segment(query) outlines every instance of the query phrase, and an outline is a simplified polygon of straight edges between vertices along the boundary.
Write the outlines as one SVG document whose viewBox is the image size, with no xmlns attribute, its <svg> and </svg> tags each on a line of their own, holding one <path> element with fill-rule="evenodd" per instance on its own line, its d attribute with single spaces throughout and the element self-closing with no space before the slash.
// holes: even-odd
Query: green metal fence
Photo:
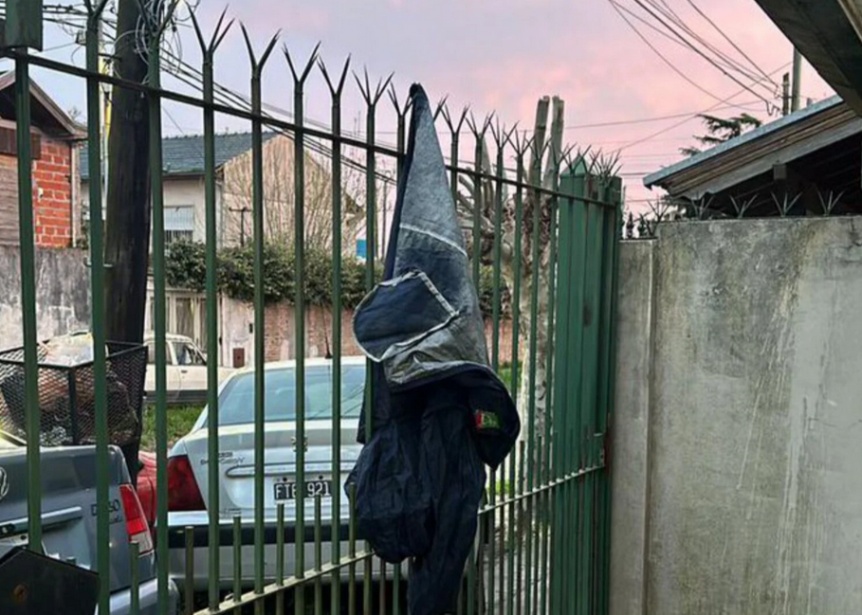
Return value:
<svg viewBox="0 0 862 615">
<path fill-rule="evenodd" d="M 76 77 L 86 82 L 89 177 L 101 177 L 100 88 L 103 84 L 134 90 L 147 98 L 149 113 L 152 219 L 152 271 L 155 291 L 157 512 L 155 529 L 160 612 L 166 613 L 170 577 L 180 587 L 185 613 L 277 612 L 403 613 L 408 568 L 380 563 L 357 534 L 353 513 L 342 517 L 342 430 L 343 217 L 347 200 L 363 202 L 367 237 L 366 287 L 375 284 L 377 248 L 388 229 L 380 216 L 383 168 L 401 169 L 409 108 L 400 103 L 394 87 L 355 77 L 365 103 L 365 139 L 342 132 L 342 103 L 350 64 L 333 75 L 315 53 L 302 65 L 284 48 L 294 95 L 291 122 L 264 112 L 261 87 L 264 68 L 271 64 L 277 39 L 270 40 L 262 52 L 243 28 L 250 59 L 250 105 L 226 98 L 215 82 L 216 51 L 231 27 L 222 19 L 210 38 L 194 23 L 203 59 L 199 95 L 161 88 L 163 19 L 146 22 L 149 73 L 144 85 L 100 73 L 100 43 L 106 0 L 82 8 L 86 31 L 86 68 L 55 61 L 27 51 L 41 39 L 41 14 L 19 8 L 28 2 L 8 2 L 5 56 L 14 60 L 20 186 L 31 185 L 29 76 L 32 65 Z M 547 123 L 550 101 L 541 101 L 531 136 L 439 106 L 438 122 L 449 143 L 452 193 L 464 218 L 476 282 L 490 271 L 490 353 L 493 365 L 512 383 L 524 424 L 520 446 L 489 479 L 486 500 L 480 512 L 480 543 L 466 566 L 461 613 L 607 613 L 608 607 L 609 539 L 608 417 L 614 407 L 614 320 L 621 184 L 607 167 L 562 147 L 562 106 L 554 102 L 551 124 Z M 171 573 L 168 497 L 168 440 L 166 386 L 166 264 L 164 187 L 161 125 L 164 100 L 197 109 L 202 116 L 205 150 L 206 313 L 208 357 L 219 357 L 217 257 L 220 215 L 216 171 L 216 114 L 241 119 L 251 124 L 254 267 L 254 518 L 233 516 L 220 508 L 218 465 L 208 464 L 207 592 L 197 597 L 194 585 L 195 532 L 183 531 L 185 571 Z M 323 495 L 311 499 L 299 488 L 294 518 L 287 518 L 284 503 L 266 514 L 264 373 L 266 329 L 287 323 L 265 323 L 264 267 L 266 182 L 263 165 L 264 133 L 273 131 L 293 140 L 294 282 L 296 377 L 296 443 L 306 441 L 305 211 L 308 156 L 328 156 L 331 187 L 332 440 L 330 518 L 323 518 Z M 40 484 L 34 231 L 32 192 L 19 190 L 23 332 L 25 348 L 27 450 L 31 485 Z M 91 207 L 89 258 L 92 266 L 92 331 L 95 342 L 95 400 L 99 464 L 97 500 L 108 501 L 108 430 L 106 388 L 103 231 L 100 207 Z M 325 130 L 305 121 L 305 85 L 317 65 L 331 95 L 331 127 Z M 100 612 L 108 612 L 109 522 L 107 506 L 98 506 Z M 387 92 L 395 115 L 395 147 L 379 143 L 376 121 Z M 30 545 L 40 549 L 40 491 L 32 488 L 29 495 Z M 343 175 L 348 166 L 361 169 L 366 179 L 361 195 L 345 194 Z M 219 417 L 217 361 L 209 361 L 209 417 Z M 207 422 L 208 459 L 220 459 L 219 423 Z M 254 567 L 243 570 L 239 555 L 251 527 Z M 296 446 L 296 484 L 303 485 L 306 463 L 304 446 Z M 233 554 L 233 578 L 227 590 L 220 558 Z M 89 203 L 102 203 L 102 183 L 89 181 Z M 472 164 L 462 163 L 465 136 L 474 140 Z M 511 340 L 500 339 L 505 319 L 515 323 Z M 274 545 L 274 579 L 265 572 Z M 364 153 L 358 159 L 345 156 L 347 148 Z"/>
</svg>

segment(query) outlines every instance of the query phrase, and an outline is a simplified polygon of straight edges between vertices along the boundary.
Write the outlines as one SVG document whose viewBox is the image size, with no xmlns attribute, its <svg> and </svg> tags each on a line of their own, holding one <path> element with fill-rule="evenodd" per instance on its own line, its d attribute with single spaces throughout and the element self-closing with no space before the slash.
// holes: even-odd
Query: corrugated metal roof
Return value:
<svg viewBox="0 0 862 615">
<path fill-rule="evenodd" d="M 803 109 L 761 126 L 738 137 L 729 140 L 717 146 L 646 176 L 643 181 L 645 186 L 649 188 L 661 183 L 675 174 L 685 171 L 743 145 L 747 144 L 798 123 L 817 114 L 840 105 L 843 100 L 838 96 L 834 96 L 811 105 Z"/>
<path fill-rule="evenodd" d="M 170 137 L 163 139 L 162 148 L 165 175 L 195 175 L 204 173 L 204 135 L 192 135 L 190 136 Z M 250 150 L 252 145 L 252 133 L 231 133 L 215 135 L 216 169 L 234 158 Z M 81 177 L 85 182 L 88 178 L 88 151 L 85 144 L 81 151 Z M 278 133 L 268 132 L 263 135 L 264 143 L 275 137 Z"/>
</svg>

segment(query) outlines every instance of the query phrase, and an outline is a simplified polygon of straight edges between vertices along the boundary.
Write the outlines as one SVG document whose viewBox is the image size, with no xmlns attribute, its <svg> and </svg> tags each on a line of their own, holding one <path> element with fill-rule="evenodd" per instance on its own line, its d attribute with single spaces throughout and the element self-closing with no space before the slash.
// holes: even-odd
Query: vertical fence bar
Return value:
<svg viewBox="0 0 862 615">
<path fill-rule="evenodd" d="M 549 229 L 550 240 L 548 265 L 549 269 L 546 365 L 546 389 L 545 420 L 542 450 L 543 456 L 542 470 L 544 483 L 548 483 L 554 478 L 551 467 L 552 459 L 551 455 L 553 411 L 555 401 L 554 396 L 555 349 L 557 341 L 555 331 L 557 277 L 559 272 L 557 247 L 558 243 L 560 209 L 559 200 L 556 196 L 552 198 Z M 548 572 L 550 541 L 550 518 L 552 491 L 548 490 L 542 493 L 541 513 L 542 529 L 539 576 L 541 580 L 540 595 L 537 594 L 538 602 L 536 612 L 547 613 L 547 597 L 549 581 Z M 559 190 L 560 179 L 556 176 L 554 190 Z"/>
<path fill-rule="evenodd" d="M 233 587 L 233 601 L 236 606 L 234 610 L 234 615 L 242 615 L 242 609 L 241 605 L 242 595 L 242 521 L 241 516 L 237 515 L 233 517 L 233 538 L 232 545 L 234 570 Z"/>
<path fill-rule="evenodd" d="M 406 116 L 410 106 L 409 99 L 402 111 L 398 103 L 393 85 L 390 94 L 398 118 L 397 127 L 397 174 L 398 184 L 402 180 L 405 161 L 406 139 Z M 401 595 L 402 573 L 402 565 L 399 563 L 393 566 L 393 597 L 392 599 L 394 615 L 400 615 L 401 611 Z"/>
<path fill-rule="evenodd" d="M 185 563 L 184 567 L 185 575 L 183 592 L 184 592 L 183 606 L 185 615 L 192 615 L 194 612 L 194 528 L 188 525 L 184 530 Z"/>
<path fill-rule="evenodd" d="M 356 547 L 357 533 L 354 502 L 356 497 L 356 486 L 352 482 L 349 486 L 348 500 L 350 504 L 349 513 L 348 555 L 350 562 L 348 565 L 348 615 L 356 615 L 356 565 L 355 561 L 356 555 Z"/>
<path fill-rule="evenodd" d="M 296 290 L 294 319 L 295 327 L 294 338 L 296 382 L 296 473 L 297 496 L 295 510 L 296 541 L 295 576 L 301 580 L 305 575 L 305 467 L 306 457 L 305 408 L 306 375 L 305 366 L 306 338 L 305 287 L 306 283 L 305 258 L 305 136 L 299 129 L 294 136 L 294 237 Z M 287 54 L 294 77 L 294 120 L 300 130 L 304 123 L 304 81 L 316 53 L 316 48 L 303 76 L 298 77 Z M 295 613 L 305 615 L 305 585 L 297 586 L 295 597 Z"/>
<path fill-rule="evenodd" d="M 203 95 L 204 159 L 205 260 L 206 264 L 205 289 L 206 307 L 207 355 L 207 432 L 208 537 L 208 603 L 211 610 L 217 609 L 219 602 L 220 566 L 220 505 L 219 444 L 218 432 L 219 422 L 218 387 L 219 346 L 218 323 L 218 248 L 215 131 L 215 114 L 211 106 L 214 102 L 214 58 L 216 50 L 230 29 L 231 23 L 222 29 L 225 16 L 223 11 L 209 44 L 205 42 L 198 21 L 191 12 L 193 24 L 203 55 Z"/>
<path fill-rule="evenodd" d="M 567 443 L 564 462 L 564 470 L 570 477 L 581 468 L 582 453 L 580 423 L 584 410 L 581 404 L 581 391 L 583 387 L 584 363 L 589 360 L 584 354 L 585 281 L 587 277 L 589 251 L 587 234 L 589 222 L 587 205 L 576 197 L 573 203 L 573 276 L 571 280 L 573 296 L 567 317 L 570 322 L 570 335 L 568 349 L 570 360 L 568 365 L 566 401 L 568 408 L 565 418 L 565 439 Z M 588 615 L 588 607 L 584 602 L 584 591 L 579 581 L 582 568 L 579 556 L 583 551 L 581 531 L 583 518 L 582 511 L 582 494 L 584 490 L 584 480 L 568 480 L 564 489 L 569 522 L 567 529 L 566 565 L 568 578 L 566 584 L 567 592 L 566 601 L 576 607 L 576 612 Z M 574 172 L 573 192 L 577 196 L 584 196 L 586 188 L 585 169 L 580 166 Z"/>
<path fill-rule="evenodd" d="M 129 615 L 139 615 L 140 611 L 140 566 L 139 553 L 140 545 L 136 541 L 130 544 L 131 577 L 130 584 L 130 602 Z"/>
<path fill-rule="evenodd" d="M 93 342 L 94 409 L 96 420 L 97 528 L 96 537 L 97 541 L 96 568 L 99 573 L 100 588 L 99 595 L 99 612 L 107 612 L 110 604 L 110 526 L 109 511 L 106 505 L 109 499 L 109 471 L 107 409 L 105 338 L 104 233 L 102 202 L 102 147 L 99 66 L 100 11 L 88 10 L 86 48 L 88 125 L 88 157 L 90 218 L 91 308 L 91 327 Z M 139 563 L 132 559 L 132 565 L 136 572 Z"/>
<path fill-rule="evenodd" d="M 495 371 L 499 371 L 500 365 L 500 339 L 499 328 L 502 316 L 501 312 L 502 286 L 502 243 L 503 239 L 502 218 L 503 203 L 504 153 L 505 142 L 498 139 L 496 159 L 496 179 L 494 193 L 494 212 L 493 267 L 492 320 L 493 324 L 492 341 L 492 367 Z"/>
<path fill-rule="evenodd" d="M 261 115 L 262 105 L 261 83 L 263 67 L 275 43 L 274 38 L 258 63 L 255 59 L 247 31 L 243 28 L 252 67 L 251 88 L 252 134 L 252 205 L 254 248 L 253 268 L 254 286 L 254 406 L 253 410 L 254 424 L 254 527 L 254 590 L 256 594 L 262 593 L 264 584 L 265 533 L 264 518 L 265 495 L 264 490 L 265 455 L 265 305 L 263 264 L 265 256 L 264 194 L 263 173 L 263 144 Z M 255 601 L 255 613 L 262 615 L 262 602 Z"/>
<path fill-rule="evenodd" d="M 366 290 L 370 292 L 376 281 L 375 262 L 377 213 L 376 188 L 376 155 L 375 151 L 376 135 L 376 112 L 377 104 L 391 81 L 391 76 L 383 83 L 378 83 L 376 90 L 372 88 L 366 71 L 365 76 L 365 86 L 356 78 L 366 104 L 366 276 Z M 370 615 L 371 605 L 371 588 L 372 566 L 369 558 L 364 558 L 363 563 L 363 608 L 365 615 Z M 372 380 L 369 376 L 365 392 L 366 408 L 372 409 L 375 394 Z M 369 411 L 365 416 L 365 441 L 370 441 L 373 429 L 373 412 Z M 370 375 L 371 363 L 369 359 L 366 363 Z M 370 553 L 370 546 L 366 541 L 365 550 Z"/>
<path fill-rule="evenodd" d="M 342 208 L 343 155 L 341 138 L 342 130 L 341 96 L 349 67 L 349 58 L 345 63 L 339 80 L 336 84 L 331 80 L 322 61 L 319 64 L 331 94 L 332 149 L 332 175 L 331 179 L 332 201 L 332 282 L 332 436 L 332 479 L 333 489 L 331 499 L 331 564 L 336 567 L 341 558 L 341 504 L 342 388 L 343 384 L 342 355 L 342 317 L 343 313 L 342 286 L 343 245 Z M 341 595 L 341 570 L 334 568 L 331 581 L 331 600 L 333 613 L 340 613 Z"/>
<path fill-rule="evenodd" d="M 559 315 L 555 330 L 555 349 L 554 367 L 563 371 L 563 375 L 556 378 L 552 406 L 553 470 L 551 477 L 554 482 L 564 478 L 564 444 L 567 413 L 570 407 L 567 398 L 567 386 L 569 382 L 569 371 L 567 367 L 569 357 L 570 319 L 572 297 L 574 288 L 572 278 L 574 264 L 573 259 L 575 248 L 573 234 L 575 204 L 569 199 L 560 207 L 558 238 L 558 274 L 560 281 L 560 292 L 556 295 L 555 312 Z M 550 583 L 547 612 L 558 615 L 564 612 L 563 597 L 565 550 L 567 546 L 565 539 L 565 485 L 556 485 L 553 490 L 552 504 L 553 510 L 550 525 L 551 543 Z M 572 173 L 568 170 L 562 181 L 564 193 L 569 194 L 574 193 Z"/>
<path fill-rule="evenodd" d="M 323 591 L 321 574 L 323 562 L 322 548 L 323 536 L 322 507 L 322 496 L 318 493 L 315 497 L 314 506 L 314 570 L 315 574 L 314 585 L 314 611 L 315 615 L 323 615 Z M 336 535 L 332 533 L 331 537 L 334 538 Z"/>
<path fill-rule="evenodd" d="M 285 506 L 283 502 L 279 502 L 276 511 L 276 583 L 279 587 L 283 587 L 285 575 Z M 285 595 L 284 591 L 279 591 L 276 595 L 276 615 L 284 615 L 284 609 Z"/>
<path fill-rule="evenodd" d="M 539 246 L 544 200 L 543 194 L 536 193 L 533 201 L 531 245 L 530 323 L 529 340 L 529 365 L 525 367 L 529 370 L 528 435 L 527 447 L 530 457 L 530 462 L 527 466 L 526 484 L 528 492 L 532 492 L 534 485 L 534 467 L 537 461 L 541 462 L 536 447 L 536 391 L 539 313 L 540 253 Z M 528 527 L 526 538 L 525 603 L 530 605 L 532 596 L 532 570 L 533 532 L 534 528 L 532 516 L 528 515 Z M 544 422 L 548 421 L 546 405 Z M 531 504 L 533 496 L 529 497 Z"/>
<path fill-rule="evenodd" d="M 481 222 L 483 210 L 483 184 L 484 180 L 482 175 L 484 152 L 484 142 L 485 128 L 480 132 L 474 123 L 473 128 L 475 139 L 474 164 L 474 182 L 473 191 L 474 205 L 472 229 L 472 260 L 473 282 L 478 291 L 480 287 L 480 271 L 482 254 L 481 239 Z"/>
<path fill-rule="evenodd" d="M 28 490 L 28 547 L 39 554 L 42 550 L 41 487 L 40 445 L 41 421 L 39 402 L 36 303 L 35 246 L 33 212 L 31 131 L 30 68 L 27 50 L 21 49 L 15 59 L 15 90 L 18 188 L 19 239 L 21 254 L 21 281 L 24 354 L 24 372 L 28 483 L 36 487 Z"/>
<path fill-rule="evenodd" d="M 600 557 L 597 588 L 598 603 L 597 614 L 606 615 L 609 611 L 610 541 L 610 459 L 606 459 L 607 442 L 610 437 L 610 418 L 613 411 L 616 361 L 616 306 L 618 275 L 618 256 L 620 237 L 618 230 L 622 217 L 620 198 L 622 185 L 618 177 L 606 178 L 604 200 L 614 208 L 605 212 L 604 247 L 602 274 L 602 374 L 599 385 L 599 410 L 597 431 L 603 434 L 602 457 L 600 461 L 603 466 L 599 513 L 602 530 L 599 549 Z"/>
<path fill-rule="evenodd" d="M 586 467 L 594 467 L 596 463 L 594 442 L 596 431 L 598 363 L 599 347 L 599 320 L 601 316 L 598 301 L 601 284 L 601 259 L 603 252 L 603 215 L 602 207 L 595 204 L 588 204 L 586 271 L 583 318 L 584 322 L 582 377 L 580 408 L 582 412 L 578 435 L 581 442 L 582 458 Z M 585 480 L 589 486 L 585 491 L 585 542 L 581 551 L 582 580 L 580 584 L 584 608 L 592 611 L 592 578 L 594 574 L 594 562 L 592 557 L 595 547 L 594 538 L 595 508 L 595 475 L 591 473 Z M 588 175 L 587 180 L 591 195 L 595 177 Z"/>
<path fill-rule="evenodd" d="M 169 601 L 169 576 L 168 525 L 167 442 L 168 438 L 167 419 L 167 394 L 166 364 L 167 348 L 165 242 L 165 220 L 164 212 L 161 101 L 159 93 L 161 87 L 160 48 L 161 30 L 157 33 L 151 31 L 148 59 L 148 83 L 151 89 L 148 95 L 148 111 L 150 158 L 151 202 L 153 221 L 152 242 L 153 246 L 154 318 L 154 342 L 156 357 L 156 406 L 157 518 L 156 554 L 158 566 L 158 612 L 167 613 Z"/>
</svg>

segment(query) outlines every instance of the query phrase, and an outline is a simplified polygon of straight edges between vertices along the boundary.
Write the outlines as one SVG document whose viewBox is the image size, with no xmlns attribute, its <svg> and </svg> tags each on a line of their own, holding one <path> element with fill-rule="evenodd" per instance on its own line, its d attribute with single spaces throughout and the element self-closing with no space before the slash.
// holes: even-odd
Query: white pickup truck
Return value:
<svg viewBox="0 0 862 615">
<path fill-rule="evenodd" d="M 169 333 L 166 337 L 166 359 L 167 395 L 168 403 L 174 404 L 187 403 L 204 403 L 206 399 L 208 370 L 205 356 L 194 342 L 188 337 Z M 154 402 L 156 388 L 155 381 L 155 334 L 149 331 L 143 338 L 148 351 L 148 361 L 145 384 L 145 391 L 149 401 Z M 234 369 L 218 367 L 218 380 L 219 384 L 235 371 Z"/>
</svg>

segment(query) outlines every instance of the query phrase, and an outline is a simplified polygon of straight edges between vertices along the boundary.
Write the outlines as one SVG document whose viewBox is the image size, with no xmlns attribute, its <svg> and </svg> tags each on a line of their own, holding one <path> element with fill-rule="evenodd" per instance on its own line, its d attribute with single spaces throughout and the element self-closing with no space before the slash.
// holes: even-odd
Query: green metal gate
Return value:
<svg viewBox="0 0 862 615">
<path fill-rule="evenodd" d="M 388 83 L 356 78 L 366 108 L 364 137 L 342 131 L 342 103 L 350 66 L 332 75 L 314 52 L 302 66 L 284 49 L 294 89 L 291 121 L 263 104 L 262 77 L 277 42 L 274 37 L 259 55 L 244 28 L 251 66 L 250 97 L 243 101 L 215 82 L 216 51 L 231 26 L 222 19 L 210 38 L 194 23 L 203 59 L 200 69 L 185 66 L 183 75 L 193 75 L 197 92 L 161 88 L 166 68 L 185 64 L 161 46 L 173 4 L 144 24 L 149 72 L 146 83 L 134 83 L 100 72 L 100 44 L 108 25 L 105 0 L 67 11 L 67 19 L 77 19 L 86 33 L 86 68 L 56 61 L 27 50 L 41 45 L 41 2 L 8 0 L 4 56 L 15 61 L 19 186 L 31 185 L 29 74 L 33 65 L 86 82 L 89 177 L 102 177 L 101 84 L 130 89 L 147 98 L 149 111 L 156 378 L 157 517 L 155 530 L 160 612 L 167 613 L 169 576 L 180 586 L 185 613 L 277 612 L 403 613 L 407 567 L 383 565 L 357 536 L 353 516 L 341 519 L 341 379 L 345 268 L 344 222 L 346 207 L 363 200 L 366 234 L 365 288 L 373 287 L 387 229 L 385 183 L 401 170 L 408 112 Z M 615 287 L 622 183 L 600 160 L 562 148 L 562 106 L 555 100 L 551 125 L 546 125 L 550 101 L 541 101 L 533 135 L 527 135 L 439 106 L 440 129 L 449 136 L 452 194 L 465 217 L 475 277 L 488 312 L 492 364 L 511 384 L 524 420 L 523 437 L 516 452 L 489 478 L 486 502 L 480 512 L 480 544 L 468 563 L 459 610 L 465 613 L 599 614 L 608 612 L 609 532 L 608 418 L 613 408 Z M 205 291 L 208 357 L 219 357 L 219 201 L 216 171 L 216 115 L 242 119 L 251 129 L 255 404 L 255 513 L 252 519 L 219 513 L 217 464 L 208 465 L 208 592 L 197 597 L 191 584 L 195 535 L 185 531 L 186 573 L 169 573 L 168 408 L 166 394 L 166 261 L 162 123 L 164 101 L 199 110 L 203 121 L 205 173 Z M 315 498 L 313 518 L 305 518 L 305 493 L 299 489 L 295 519 L 286 519 L 284 505 L 278 505 L 274 520 L 264 517 L 264 371 L 265 355 L 266 257 L 264 137 L 274 132 L 293 143 L 293 268 L 295 323 L 297 442 L 305 436 L 306 288 L 308 284 L 306 212 L 308 161 L 321 155 L 328 160 L 331 233 L 332 398 L 333 402 L 332 519 L 321 519 L 322 497 Z M 33 200 L 31 190 L 19 190 L 19 202 L 27 441 L 31 485 L 40 485 L 38 375 Z M 89 241 L 98 462 L 98 502 L 108 501 L 108 439 L 104 308 L 105 266 L 102 211 L 92 206 Z M 305 119 L 305 85 L 317 64 L 331 94 L 331 127 L 321 128 Z M 231 592 L 220 586 L 220 547 L 240 552 L 244 527 L 253 528 L 254 571 L 235 566 Z M 98 509 L 100 612 L 108 612 L 108 507 Z M 395 145 L 381 144 L 376 123 L 385 93 L 394 107 Z M 40 490 L 29 490 L 30 548 L 40 549 Z M 209 415 L 218 417 L 217 361 L 209 361 Z M 208 421 L 208 459 L 219 459 L 218 420 Z M 360 169 L 365 181 L 355 195 L 344 187 L 348 169 Z M 275 542 L 275 581 L 265 579 L 265 548 Z M 474 138 L 473 164 L 462 164 L 465 124 Z M 102 203 L 102 183 L 89 181 L 89 203 Z M 301 445 L 297 449 L 297 484 L 304 484 L 305 453 Z M 348 529 L 346 550 L 337 538 L 343 525 Z M 306 539 L 313 545 L 311 562 L 306 557 Z"/>
</svg>

